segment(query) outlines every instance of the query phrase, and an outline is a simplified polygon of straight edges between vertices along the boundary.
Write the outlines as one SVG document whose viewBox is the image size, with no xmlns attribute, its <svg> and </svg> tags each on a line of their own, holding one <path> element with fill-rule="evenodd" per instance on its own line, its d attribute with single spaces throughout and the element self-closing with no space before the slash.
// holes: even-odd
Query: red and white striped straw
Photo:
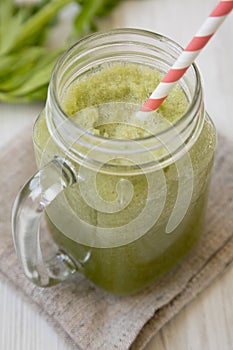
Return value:
<svg viewBox="0 0 233 350">
<path fill-rule="evenodd" d="M 226 0 L 224 1 L 220 1 L 203 24 L 199 30 L 178 58 L 165 76 L 148 99 L 141 108 L 141 112 L 148 112 L 156 110 L 163 102 L 179 79 L 182 77 L 191 64 L 192 64 L 203 48 L 214 34 L 230 12 L 233 8 L 233 0 Z"/>
</svg>

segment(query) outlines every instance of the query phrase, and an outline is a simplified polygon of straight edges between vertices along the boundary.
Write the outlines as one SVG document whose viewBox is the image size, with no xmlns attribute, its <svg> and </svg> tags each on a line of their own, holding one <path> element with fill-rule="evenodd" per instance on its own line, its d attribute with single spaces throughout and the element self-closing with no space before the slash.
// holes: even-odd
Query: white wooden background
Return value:
<svg viewBox="0 0 233 350">
<path fill-rule="evenodd" d="M 233 350 L 233 343 L 233 266 L 222 276 L 164 327 L 148 346 L 146 350 Z M 137 27 L 159 32 L 172 38 L 184 45 L 188 42 L 218 0 L 197 0 L 193 1 L 175 0 L 124 0 L 113 13 L 110 18 L 102 23 L 102 27 Z M 206 107 L 215 122 L 218 130 L 233 140 L 233 14 L 231 14 L 198 60 L 205 84 Z M 44 319 L 15 292 L 4 282 L 0 281 L 0 350 L 66 350 L 66 346 Z M 0 149 L 18 132 L 23 129 L 25 125 L 32 124 L 43 105 L 41 103 L 25 105 L 14 105 L 0 104 Z"/>
</svg>

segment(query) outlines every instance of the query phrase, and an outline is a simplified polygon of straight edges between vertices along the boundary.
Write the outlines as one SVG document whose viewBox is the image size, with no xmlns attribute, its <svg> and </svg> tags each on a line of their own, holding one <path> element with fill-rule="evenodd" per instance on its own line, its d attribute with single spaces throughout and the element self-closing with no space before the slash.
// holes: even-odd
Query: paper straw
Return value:
<svg viewBox="0 0 233 350">
<path fill-rule="evenodd" d="M 220 1 L 214 9 L 193 38 L 178 58 L 165 76 L 148 99 L 141 108 L 140 111 L 144 112 L 148 112 L 156 110 L 163 102 L 166 98 L 179 79 L 183 76 L 186 71 L 194 61 L 201 51 L 205 46 L 223 22 L 227 16 L 233 8 L 233 0 L 227 0 L 223 1 Z"/>
</svg>

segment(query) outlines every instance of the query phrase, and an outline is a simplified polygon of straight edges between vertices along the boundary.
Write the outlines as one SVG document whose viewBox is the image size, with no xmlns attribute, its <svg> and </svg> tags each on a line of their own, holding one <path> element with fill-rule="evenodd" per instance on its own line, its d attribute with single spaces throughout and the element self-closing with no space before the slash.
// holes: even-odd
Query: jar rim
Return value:
<svg viewBox="0 0 233 350">
<path fill-rule="evenodd" d="M 93 43 L 101 39 L 114 37 L 116 34 L 128 36 L 133 35 L 144 37 L 148 39 L 152 39 L 162 43 L 168 44 L 171 49 L 175 52 L 177 57 L 183 50 L 182 46 L 173 40 L 161 34 L 142 29 L 130 28 L 118 28 L 91 34 L 81 39 L 73 45 L 61 55 L 54 67 L 51 78 L 48 94 L 48 98 L 52 99 L 56 105 L 56 111 L 62 120 L 68 122 L 74 131 L 82 134 L 85 133 L 85 136 L 89 138 L 89 141 L 102 141 L 107 139 L 99 135 L 95 135 L 86 130 L 84 130 L 69 117 L 64 111 L 60 103 L 56 87 L 57 85 L 58 74 L 57 74 L 68 58 L 79 48 L 88 43 Z M 175 122 L 167 128 L 155 134 L 136 139 L 137 143 L 142 145 L 146 142 L 150 142 L 165 137 L 175 128 L 179 130 L 186 123 L 187 125 L 191 113 L 195 108 L 199 112 L 203 107 L 203 96 L 200 73 L 196 64 L 194 62 L 187 71 L 191 69 L 193 74 L 195 83 L 191 100 L 189 102 L 188 107 L 184 114 Z M 128 146 L 133 143 L 135 143 L 135 140 L 125 139 L 108 139 L 108 143 L 117 148 L 123 144 Z M 195 138 L 192 137 L 192 142 L 189 142 L 189 149 L 200 134 L 200 130 L 195 133 Z M 199 129 L 203 123 L 203 120 L 198 123 Z M 101 149 L 101 146 L 98 150 L 107 151 L 108 153 L 108 149 Z"/>
</svg>

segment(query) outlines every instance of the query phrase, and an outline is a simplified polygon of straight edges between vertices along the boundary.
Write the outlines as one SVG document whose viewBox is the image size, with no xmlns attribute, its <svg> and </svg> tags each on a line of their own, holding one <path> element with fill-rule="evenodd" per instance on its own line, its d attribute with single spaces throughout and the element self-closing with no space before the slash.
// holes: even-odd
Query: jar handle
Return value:
<svg viewBox="0 0 233 350">
<path fill-rule="evenodd" d="M 46 287 L 54 285 L 62 281 L 74 273 L 78 270 L 78 265 L 72 257 L 65 251 L 57 246 L 56 251 L 49 260 L 43 260 L 40 244 L 40 223 L 42 215 L 46 208 L 58 195 L 65 187 L 70 186 L 76 182 L 76 176 L 69 163 L 61 157 L 56 157 L 35 174 L 24 186 L 17 196 L 12 211 L 12 219 L 13 237 L 16 251 L 26 276 L 30 280 L 39 287 Z"/>
</svg>

